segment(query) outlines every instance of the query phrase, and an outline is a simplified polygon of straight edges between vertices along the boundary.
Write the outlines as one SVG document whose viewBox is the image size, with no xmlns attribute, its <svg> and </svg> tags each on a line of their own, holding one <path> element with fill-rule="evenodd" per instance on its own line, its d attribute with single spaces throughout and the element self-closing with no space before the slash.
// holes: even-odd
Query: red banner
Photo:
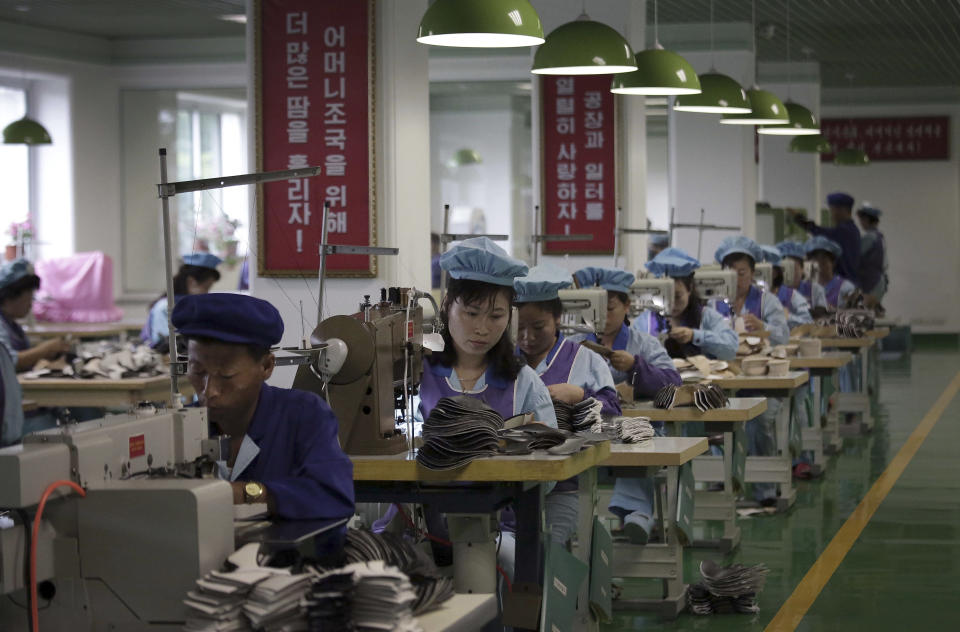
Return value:
<svg viewBox="0 0 960 632">
<path fill-rule="evenodd" d="M 930 117 L 904 117 L 824 119 L 821 124 L 822 134 L 831 144 L 834 149 L 855 148 L 866 152 L 871 161 L 950 160 L 950 120 L 948 116 Z M 832 161 L 835 154 L 822 154 L 821 161 Z"/>
<path fill-rule="evenodd" d="M 258 191 L 259 274 L 266 276 L 299 276 L 318 272 L 324 202 L 329 202 L 328 241 L 335 244 L 375 245 L 375 216 L 373 150 L 373 5 L 367 0 L 346 2 L 333 0 L 259 0 L 257 8 L 258 171 L 270 171 L 312 166 L 322 166 L 321 176 L 263 184 Z M 375 276 L 375 257 L 363 255 L 332 255 L 327 258 L 327 276 Z"/>
<path fill-rule="evenodd" d="M 542 77 L 542 102 L 543 226 L 546 234 L 589 234 L 594 237 L 588 241 L 546 241 L 543 250 L 544 254 L 613 254 L 616 213 L 615 101 L 610 89 L 610 76 L 594 76 Z"/>
</svg>

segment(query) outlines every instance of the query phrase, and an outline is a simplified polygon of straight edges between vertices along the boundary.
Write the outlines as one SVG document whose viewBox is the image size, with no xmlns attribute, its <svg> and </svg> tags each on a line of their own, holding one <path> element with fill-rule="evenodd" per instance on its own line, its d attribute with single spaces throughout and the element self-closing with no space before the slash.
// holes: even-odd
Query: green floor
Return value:
<svg viewBox="0 0 960 632">
<path fill-rule="evenodd" d="M 960 457 L 960 396 L 951 404 L 803 620 L 797 630 L 943 630 L 960 628 Z M 764 563 L 771 569 L 757 615 L 720 615 L 701 617 L 683 613 L 677 621 L 663 621 L 652 615 L 623 613 L 602 630 L 763 630 L 776 612 L 960 368 L 960 353 L 951 345 L 937 345 L 932 349 L 921 346 L 910 356 L 880 362 L 880 389 L 874 408 L 876 427 L 871 435 L 845 439 L 841 454 L 830 457 L 827 475 L 818 481 L 799 482 L 796 504 L 786 515 L 741 519 L 742 545 L 723 562 Z M 686 581 L 697 582 L 699 561 L 708 558 L 721 559 L 720 554 L 706 550 L 686 551 Z M 625 588 L 652 596 L 658 589 L 657 582 L 630 582 Z"/>
</svg>

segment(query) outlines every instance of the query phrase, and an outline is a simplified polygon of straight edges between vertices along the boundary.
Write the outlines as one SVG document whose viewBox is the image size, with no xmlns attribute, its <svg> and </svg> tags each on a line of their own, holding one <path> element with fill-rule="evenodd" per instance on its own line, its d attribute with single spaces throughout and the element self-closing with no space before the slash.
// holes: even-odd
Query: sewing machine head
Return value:
<svg viewBox="0 0 960 632">
<path fill-rule="evenodd" d="M 729 302 L 735 300 L 737 284 L 736 272 L 730 269 L 724 270 L 714 264 L 697 269 L 694 274 L 694 285 L 700 298 L 705 301 L 713 299 Z"/>
<path fill-rule="evenodd" d="M 805 260 L 803 266 L 803 278 L 810 281 L 817 281 L 819 276 L 819 267 L 816 261 L 810 260 Z"/>
<path fill-rule="evenodd" d="M 767 291 L 771 291 L 773 286 L 773 265 L 770 263 L 763 262 L 765 263 L 756 263 L 754 270 L 754 280 L 756 284 Z"/>
<path fill-rule="evenodd" d="M 673 308 L 675 289 L 674 281 L 669 278 L 659 278 L 648 277 L 638 279 L 630 286 L 631 310 L 631 315 L 635 316 L 645 310 L 651 310 L 663 315 L 671 315 Z"/>
<path fill-rule="evenodd" d="M 559 289 L 558 296 L 564 312 L 561 317 L 561 330 L 567 333 L 602 333 L 606 325 L 607 303 L 607 291 L 601 288 Z"/>
</svg>

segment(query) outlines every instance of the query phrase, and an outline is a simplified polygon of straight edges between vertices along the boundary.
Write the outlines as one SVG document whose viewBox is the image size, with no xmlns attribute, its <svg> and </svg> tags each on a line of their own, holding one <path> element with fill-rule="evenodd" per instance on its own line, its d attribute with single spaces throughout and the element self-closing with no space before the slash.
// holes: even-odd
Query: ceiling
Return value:
<svg viewBox="0 0 960 632">
<path fill-rule="evenodd" d="M 111 39 L 244 36 L 245 24 L 226 21 L 219 16 L 245 14 L 245 0 L 0 0 L 0 21 Z"/>
<path fill-rule="evenodd" d="M 955 86 L 960 84 L 960 0 L 790 0 L 790 60 L 798 61 L 809 59 L 820 63 L 822 86 L 829 88 L 849 87 L 848 73 L 853 75 L 852 87 L 932 86 Z M 762 62 L 787 61 L 787 0 L 756 0 L 758 32 L 757 45 L 758 60 Z M 659 0 L 659 24 L 709 23 L 711 0 Z M 717 22 L 751 22 L 752 0 L 715 0 L 713 19 Z M 654 22 L 654 0 L 647 0 L 648 26 Z"/>
</svg>

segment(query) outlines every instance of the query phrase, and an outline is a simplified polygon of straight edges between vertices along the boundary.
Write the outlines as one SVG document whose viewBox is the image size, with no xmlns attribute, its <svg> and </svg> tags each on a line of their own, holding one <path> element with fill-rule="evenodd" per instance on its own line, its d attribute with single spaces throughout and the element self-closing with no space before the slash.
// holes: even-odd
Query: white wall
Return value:
<svg viewBox="0 0 960 632">
<path fill-rule="evenodd" d="M 668 159 L 668 138 L 665 131 L 660 129 L 665 125 L 665 121 L 658 121 L 648 120 L 648 125 L 657 125 L 657 131 L 648 134 L 646 139 L 647 147 L 647 185 L 646 198 L 647 216 L 653 228 L 665 228 L 669 221 Z"/>
<path fill-rule="evenodd" d="M 879 225 L 887 240 L 890 263 L 890 290 L 884 302 L 891 316 L 909 320 L 917 332 L 960 332 L 960 190 L 960 106 L 954 105 L 883 106 L 824 107 L 824 117 L 853 116 L 858 117 L 950 115 L 951 119 L 950 161 L 875 162 L 866 167 L 841 167 L 823 162 L 821 173 L 821 187 L 824 193 L 839 190 L 847 192 L 855 198 L 858 207 L 865 200 L 884 211 Z"/>
</svg>

